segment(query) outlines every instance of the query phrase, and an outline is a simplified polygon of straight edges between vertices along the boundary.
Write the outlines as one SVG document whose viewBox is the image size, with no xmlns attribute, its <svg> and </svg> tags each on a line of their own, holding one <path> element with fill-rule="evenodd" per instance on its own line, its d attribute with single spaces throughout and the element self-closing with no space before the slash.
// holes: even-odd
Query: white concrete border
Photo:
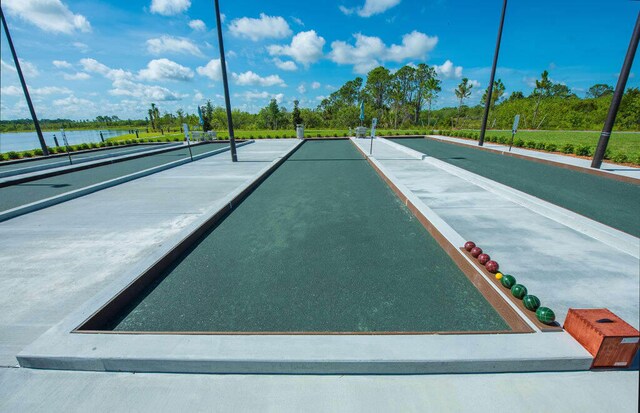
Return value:
<svg viewBox="0 0 640 413">
<path fill-rule="evenodd" d="M 393 374 L 552 371 L 588 370 L 592 357 L 566 333 L 439 335 L 208 335 L 70 333 L 147 269 L 240 193 L 277 164 L 277 159 L 216 205 L 194 223 L 166 242 L 144 261 L 136 263 L 127 273 L 24 349 L 17 357 L 21 367 L 56 369 L 107 371 L 212 373 L 285 373 L 308 374 Z M 289 153 L 305 142 L 301 140 Z"/>
<path fill-rule="evenodd" d="M 377 139 L 382 142 L 417 159 L 427 162 L 449 173 L 503 197 L 534 212 L 597 240 L 607 245 L 617 249 L 635 258 L 640 260 L 640 239 L 628 234 L 556 205 L 520 191 L 470 172 L 458 167 L 434 158 L 395 142 L 382 138 Z"/>
<path fill-rule="evenodd" d="M 108 188 L 127 182 L 147 176 L 191 162 L 191 158 L 187 157 L 186 158 L 161 165 L 103 182 L 92 185 L 45 199 L 4 211 L 0 213 L 0 222 L 55 205 Z M 231 150 L 229 146 L 218 149 L 193 156 L 193 162 L 202 159 Z M 235 145 L 239 147 L 255 142 L 253 141 L 248 141 Z"/>
</svg>

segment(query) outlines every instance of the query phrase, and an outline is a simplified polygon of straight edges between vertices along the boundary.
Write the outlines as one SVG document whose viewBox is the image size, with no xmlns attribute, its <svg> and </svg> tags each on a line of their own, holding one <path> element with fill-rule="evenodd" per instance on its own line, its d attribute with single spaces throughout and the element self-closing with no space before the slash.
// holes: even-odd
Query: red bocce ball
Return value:
<svg viewBox="0 0 640 413">
<path fill-rule="evenodd" d="M 497 273 L 499 269 L 499 265 L 496 261 L 490 260 L 485 264 L 485 268 L 491 273 L 495 274 Z"/>
<path fill-rule="evenodd" d="M 479 263 L 482 265 L 485 265 L 489 260 L 490 262 L 490 256 L 487 254 L 480 254 L 477 258 Z"/>
<path fill-rule="evenodd" d="M 473 247 L 470 252 L 473 257 L 476 258 L 483 253 L 482 249 L 478 247 Z"/>
<path fill-rule="evenodd" d="M 476 245 L 474 242 L 470 241 L 469 241 L 464 244 L 464 246 L 465 250 L 470 252 Z"/>
</svg>

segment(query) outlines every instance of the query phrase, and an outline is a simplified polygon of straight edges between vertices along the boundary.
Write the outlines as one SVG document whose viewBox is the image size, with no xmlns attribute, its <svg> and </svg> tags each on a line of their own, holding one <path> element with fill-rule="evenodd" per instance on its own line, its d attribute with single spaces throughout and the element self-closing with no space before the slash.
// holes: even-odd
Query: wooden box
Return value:
<svg viewBox="0 0 640 413">
<path fill-rule="evenodd" d="M 638 349 L 640 333 L 630 325 L 607 309 L 569 309 L 564 325 L 564 329 L 580 343 L 594 358 L 592 368 L 605 367 L 626 367 L 631 364 Z"/>
</svg>

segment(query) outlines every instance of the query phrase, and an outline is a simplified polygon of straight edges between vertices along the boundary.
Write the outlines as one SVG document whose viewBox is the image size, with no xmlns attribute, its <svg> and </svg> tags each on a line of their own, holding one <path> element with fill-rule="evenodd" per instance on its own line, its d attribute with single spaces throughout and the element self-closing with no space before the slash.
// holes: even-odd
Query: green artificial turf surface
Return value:
<svg viewBox="0 0 640 413">
<path fill-rule="evenodd" d="M 92 160 L 92 158 L 98 158 L 98 160 L 109 159 L 104 155 L 119 156 L 166 148 L 170 144 L 163 144 L 159 145 L 152 145 L 121 147 L 115 147 L 84 153 L 79 153 L 71 152 L 71 157 L 73 162 L 86 161 Z M 69 160 L 67 155 L 63 156 L 58 156 L 54 158 L 40 157 L 32 160 L 11 164 L 0 163 L 0 173 L 39 166 L 49 165 L 50 168 L 65 166 L 69 165 Z"/>
<path fill-rule="evenodd" d="M 508 186 L 539 198 L 635 236 L 640 236 L 640 186 L 590 174 L 541 163 L 485 151 L 472 147 L 467 147 L 426 139 L 397 139 L 393 141 L 428 155 Z"/>
<path fill-rule="evenodd" d="M 369 165 L 349 141 L 307 141 L 242 203 L 179 259 L 152 285 L 115 319 L 107 328 L 122 331 L 297 332 L 405 332 L 414 331 L 509 330 L 507 324 Z"/>
</svg>

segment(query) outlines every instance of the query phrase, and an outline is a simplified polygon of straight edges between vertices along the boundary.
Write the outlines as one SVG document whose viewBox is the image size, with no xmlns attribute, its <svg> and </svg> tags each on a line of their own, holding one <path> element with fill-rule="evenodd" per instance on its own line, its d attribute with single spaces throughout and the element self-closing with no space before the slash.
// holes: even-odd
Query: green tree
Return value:
<svg viewBox="0 0 640 413">
<path fill-rule="evenodd" d="M 378 119 L 382 119 L 387 109 L 387 102 L 389 98 L 391 75 L 389 70 L 382 66 L 379 66 L 370 71 L 367 76 L 367 80 L 364 89 L 367 99 L 377 113 Z"/>
<path fill-rule="evenodd" d="M 427 80 L 424 91 L 424 98 L 428 103 L 427 121 L 427 125 L 430 125 L 431 121 L 430 116 L 431 118 L 432 105 L 433 101 L 437 99 L 438 93 L 441 92 L 441 81 L 435 76 Z"/>
<path fill-rule="evenodd" d="M 413 99 L 412 103 L 414 108 L 414 123 L 419 123 L 420 115 L 423 107 L 424 101 L 429 101 L 429 95 L 434 92 L 428 89 L 430 80 L 436 78 L 437 76 L 435 69 L 423 63 L 419 63 L 415 71 L 415 78 L 414 82 L 415 90 L 413 94 Z"/>
<path fill-rule="evenodd" d="M 455 96 L 459 99 L 459 103 L 457 117 L 456 126 L 459 126 L 460 111 L 462 107 L 463 103 L 466 98 L 470 97 L 473 85 L 469 83 L 469 78 L 463 78 L 461 82 L 455 91 Z"/>
<path fill-rule="evenodd" d="M 490 105 L 490 109 L 493 110 L 496 104 L 500 101 L 503 96 L 505 92 L 505 86 L 501 80 L 501 79 L 496 80 L 498 81 L 494 81 L 494 85 L 493 87 Z M 486 103 L 488 88 L 486 88 L 484 93 L 481 99 L 482 104 L 485 105 Z"/>
<path fill-rule="evenodd" d="M 214 108 L 210 100 L 208 100 L 205 106 L 201 107 L 202 116 L 203 120 L 203 131 L 205 132 L 213 130 Z"/>
<path fill-rule="evenodd" d="M 607 84 L 596 84 L 591 86 L 586 94 L 587 98 L 599 98 L 603 96 L 607 96 L 612 95 L 614 91 L 613 87 Z"/>
<path fill-rule="evenodd" d="M 393 74 L 391 82 L 391 90 L 390 95 L 394 111 L 394 128 L 398 129 L 398 116 L 400 116 L 401 123 L 404 123 L 406 119 L 412 115 L 409 112 L 411 108 L 409 106 L 413 99 L 413 95 L 416 90 L 415 86 L 416 78 L 416 69 L 410 66 L 404 66 Z"/>
<path fill-rule="evenodd" d="M 294 100 L 294 107 L 292 113 L 292 119 L 294 130 L 296 130 L 297 125 L 303 123 L 300 110 L 299 107 L 299 102 L 298 100 Z"/>
<path fill-rule="evenodd" d="M 536 96 L 536 103 L 535 108 L 533 114 L 532 125 L 535 129 L 535 124 L 539 109 L 540 104 L 543 98 L 550 96 L 553 85 L 553 82 L 549 78 L 549 74 L 547 70 L 544 70 L 541 75 L 541 79 L 535 81 L 536 87 L 534 90 L 532 95 Z"/>
</svg>

